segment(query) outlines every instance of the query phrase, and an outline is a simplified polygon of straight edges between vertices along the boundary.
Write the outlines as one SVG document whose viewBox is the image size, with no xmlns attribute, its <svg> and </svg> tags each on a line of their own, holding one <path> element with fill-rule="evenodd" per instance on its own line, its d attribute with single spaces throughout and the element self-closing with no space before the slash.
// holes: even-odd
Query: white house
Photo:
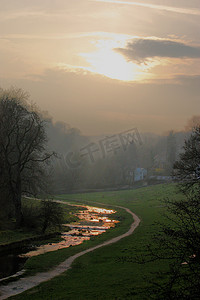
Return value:
<svg viewBox="0 0 200 300">
<path fill-rule="evenodd" d="M 147 170 L 143 168 L 136 168 L 134 172 L 134 180 L 135 182 L 139 181 L 144 180 L 147 175 Z"/>
</svg>

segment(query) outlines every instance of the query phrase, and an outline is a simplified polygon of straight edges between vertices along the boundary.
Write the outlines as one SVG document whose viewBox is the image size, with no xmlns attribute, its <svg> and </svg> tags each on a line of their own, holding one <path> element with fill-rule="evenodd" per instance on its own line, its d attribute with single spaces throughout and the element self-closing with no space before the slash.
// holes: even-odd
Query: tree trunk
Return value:
<svg viewBox="0 0 200 300">
<path fill-rule="evenodd" d="M 15 207 L 15 212 L 16 224 L 16 228 L 20 228 L 23 222 L 22 210 L 21 203 L 21 194 L 17 194 L 19 195 L 16 195 L 14 199 Z"/>
<path fill-rule="evenodd" d="M 48 226 L 48 221 L 46 220 L 44 220 L 42 231 L 42 234 L 45 234 L 45 232 Z"/>
</svg>

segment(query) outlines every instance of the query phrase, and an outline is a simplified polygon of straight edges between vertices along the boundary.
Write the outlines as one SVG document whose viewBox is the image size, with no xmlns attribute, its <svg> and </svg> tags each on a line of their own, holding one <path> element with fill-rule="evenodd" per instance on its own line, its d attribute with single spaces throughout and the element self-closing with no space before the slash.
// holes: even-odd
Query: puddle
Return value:
<svg viewBox="0 0 200 300">
<path fill-rule="evenodd" d="M 80 211 L 75 214 L 79 219 L 81 221 L 71 224 L 63 224 L 71 230 L 61 233 L 62 241 L 54 243 L 50 243 L 36 247 L 30 251 L 28 250 L 22 252 L 4 256 L 0 256 L 0 279 L 14 274 L 23 268 L 24 263 L 28 258 L 49 252 L 78 245 L 82 243 L 86 240 L 89 240 L 92 236 L 96 236 L 105 232 L 110 228 L 115 226 L 115 224 L 119 222 L 111 218 L 111 215 L 117 211 L 93 207 L 77 205 L 73 205 L 80 207 Z"/>
</svg>

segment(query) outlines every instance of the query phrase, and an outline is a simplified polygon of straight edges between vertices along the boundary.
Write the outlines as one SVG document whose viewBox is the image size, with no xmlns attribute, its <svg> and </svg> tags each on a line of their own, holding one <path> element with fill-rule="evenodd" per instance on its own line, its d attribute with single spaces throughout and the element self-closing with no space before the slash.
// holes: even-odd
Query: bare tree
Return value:
<svg viewBox="0 0 200 300">
<path fill-rule="evenodd" d="M 195 300 L 199 299 L 200 281 L 200 255 L 199 251 L 200 247 L 200 225 L 199 221 L 200 211 L 200 206 L 199 195 L 195 194 L 196 195 L 187 195 L 181 199 L 172 200 L 166 199 L 165 201 L 166 209 L 165 222 L 162 223 L 154 239 L 154 243 L 148 246 L 149 251 L 145 258 L 143 256 L 140 262 L 143 263 L 155 261 L 162 266 L 164 261 L 166 265 L 164 270 L 154 273 L 153 280 L 152 278 L 148 280 L 150 284 L 148 291 L 144 291 L 148 295 L 148 299 L 157 299 L 161 300 L 170 299 L 180 299 Z"/>
<path fill-rule="evenodd" d="M 176 178 L 178 182 L 179 189 L 182 193 L 182 198 L 180 194 L 173 200 L 165 199 L 165 205 L 166 209 L 165 220 L 159 227 L 159 232 L 156 234 L 154 246 L 149 246 L 150 251 L 148 255 L 149 260 L 168 261 L 169 267 L 165 273 L 160 274 L 164 281 L 159 285 L 158 281 L 150 292 L 153 296 L 148 299 L 194 299 L 199 299 L 200 283 L 200 221 L 200 172 L 199 168 L 200 164 L 200 127 L 195 127 L 190 137 L 185 143 L 184 149 L 175 165 Z"/>
<path fill-rule="evenodd" d="M 187 131 L 191 131 L 194 129 L 192 128 L 199 127 L 200 125 L 200 115 L 195 115 L 191 117 L 188 121 L 185 127 L 185 130 Z"/>
<path fill-rule="evenodd" d="M 200 127 L 194 127 L 191 135 L 187 141 L 185 141 L 185 144 L 183 148 L 183 152 L 180 155 L 179 160 L 175 162 L 174 167 L 175 176 L 181 190 L 185 192 L 188 192 L 192 190 L 195 191 L 199 191 L 200 189 Z"/>
<path fill-rule="evenodd" d="M 41 201 L 41 214 L 40 216 L 42 220 L 42 234 L 44 234 L 46 232 L 47 228 L 52 227 L 56 228 L 58 227 L 60 231 L 61 229 L 64 216 L 63 211 L 63 210 L 60 204 L 55 202 L 50 199 L 46 199 Z"/>
<path fill-rule="evenodd" d="M 6 91 L 2 90 L 0 92 L 0 147 L 1 169 L 0 173 L 1 193 L 6 192 L 14 205 L 15 209 L 16 227 L 20 226 L 22 222 L 21 198 L 23 193 L 33 194 L 38 192 L 41 188 L 42 179 L 45 173 L 44 165 L 53 154 L 51 153 L 46 153 L 46 142 L 45 123 L 39 114 L 28 102 L 28 95 L 22 90 L 11 89 Z"/>
</svg>

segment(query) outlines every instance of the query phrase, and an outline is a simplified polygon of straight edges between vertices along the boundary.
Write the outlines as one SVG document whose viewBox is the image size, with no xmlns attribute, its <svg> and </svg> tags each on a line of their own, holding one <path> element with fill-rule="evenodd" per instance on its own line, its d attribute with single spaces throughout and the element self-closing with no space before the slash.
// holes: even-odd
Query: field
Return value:
<svg viewBox="0 0 200 300">
<path fill-rule="evenodd" d="M 140 217 L 141 221 L 140 225 L 132 235 L 115 244 L 98 249 L 79 258 L 73 263 L 73 267 L 68 271 L 48 282 L 42 284 L 37 287 L 22 294 L 11 298 L 14 299 L 98 299 L 135 299 L 137 300 L 150 299 L 146 294 L 150 287 L 149 279 L 157 283 L 165 279 L 151 272 L 161 271 L 167 269 L 167 263 L 153 262 L 142 264 L 136 262 L 138 256 L 144 257 L 147 252 L 146 245 L 154 243 L 153 236 L 155 236 L 159 228 L 156 222 L 163 220 L 163 213 L 165 208 L 161 200 L 167 197 L 171 199 L 183 196 L 176 193 L 175 185 L 169 185 L 158 185 L 139 189 L 114 192 L 109 192 L 58 196 L 57 199 L 73 202 L 89 203 L 94 206 L 98 206 L 95 202 L 103 203 L 107 207 L 110 205 L 118 205 L 126 207 L 130 209 Z M 131 222 L 130 216 L 123 211 L 119 210 L 117 216 L 121 220 L 120 225 L 94 240 L 86 242 L 79 246 L 60 250 L 54 253 L 48 253 L 32 259 L 27 263 L 28 272 L 32 273 L 45 270 L 55 265 L 69 256 L 86 248 L 94 245 L 106 239 L 119 235 L 127 230 Z"/>
</svg>

